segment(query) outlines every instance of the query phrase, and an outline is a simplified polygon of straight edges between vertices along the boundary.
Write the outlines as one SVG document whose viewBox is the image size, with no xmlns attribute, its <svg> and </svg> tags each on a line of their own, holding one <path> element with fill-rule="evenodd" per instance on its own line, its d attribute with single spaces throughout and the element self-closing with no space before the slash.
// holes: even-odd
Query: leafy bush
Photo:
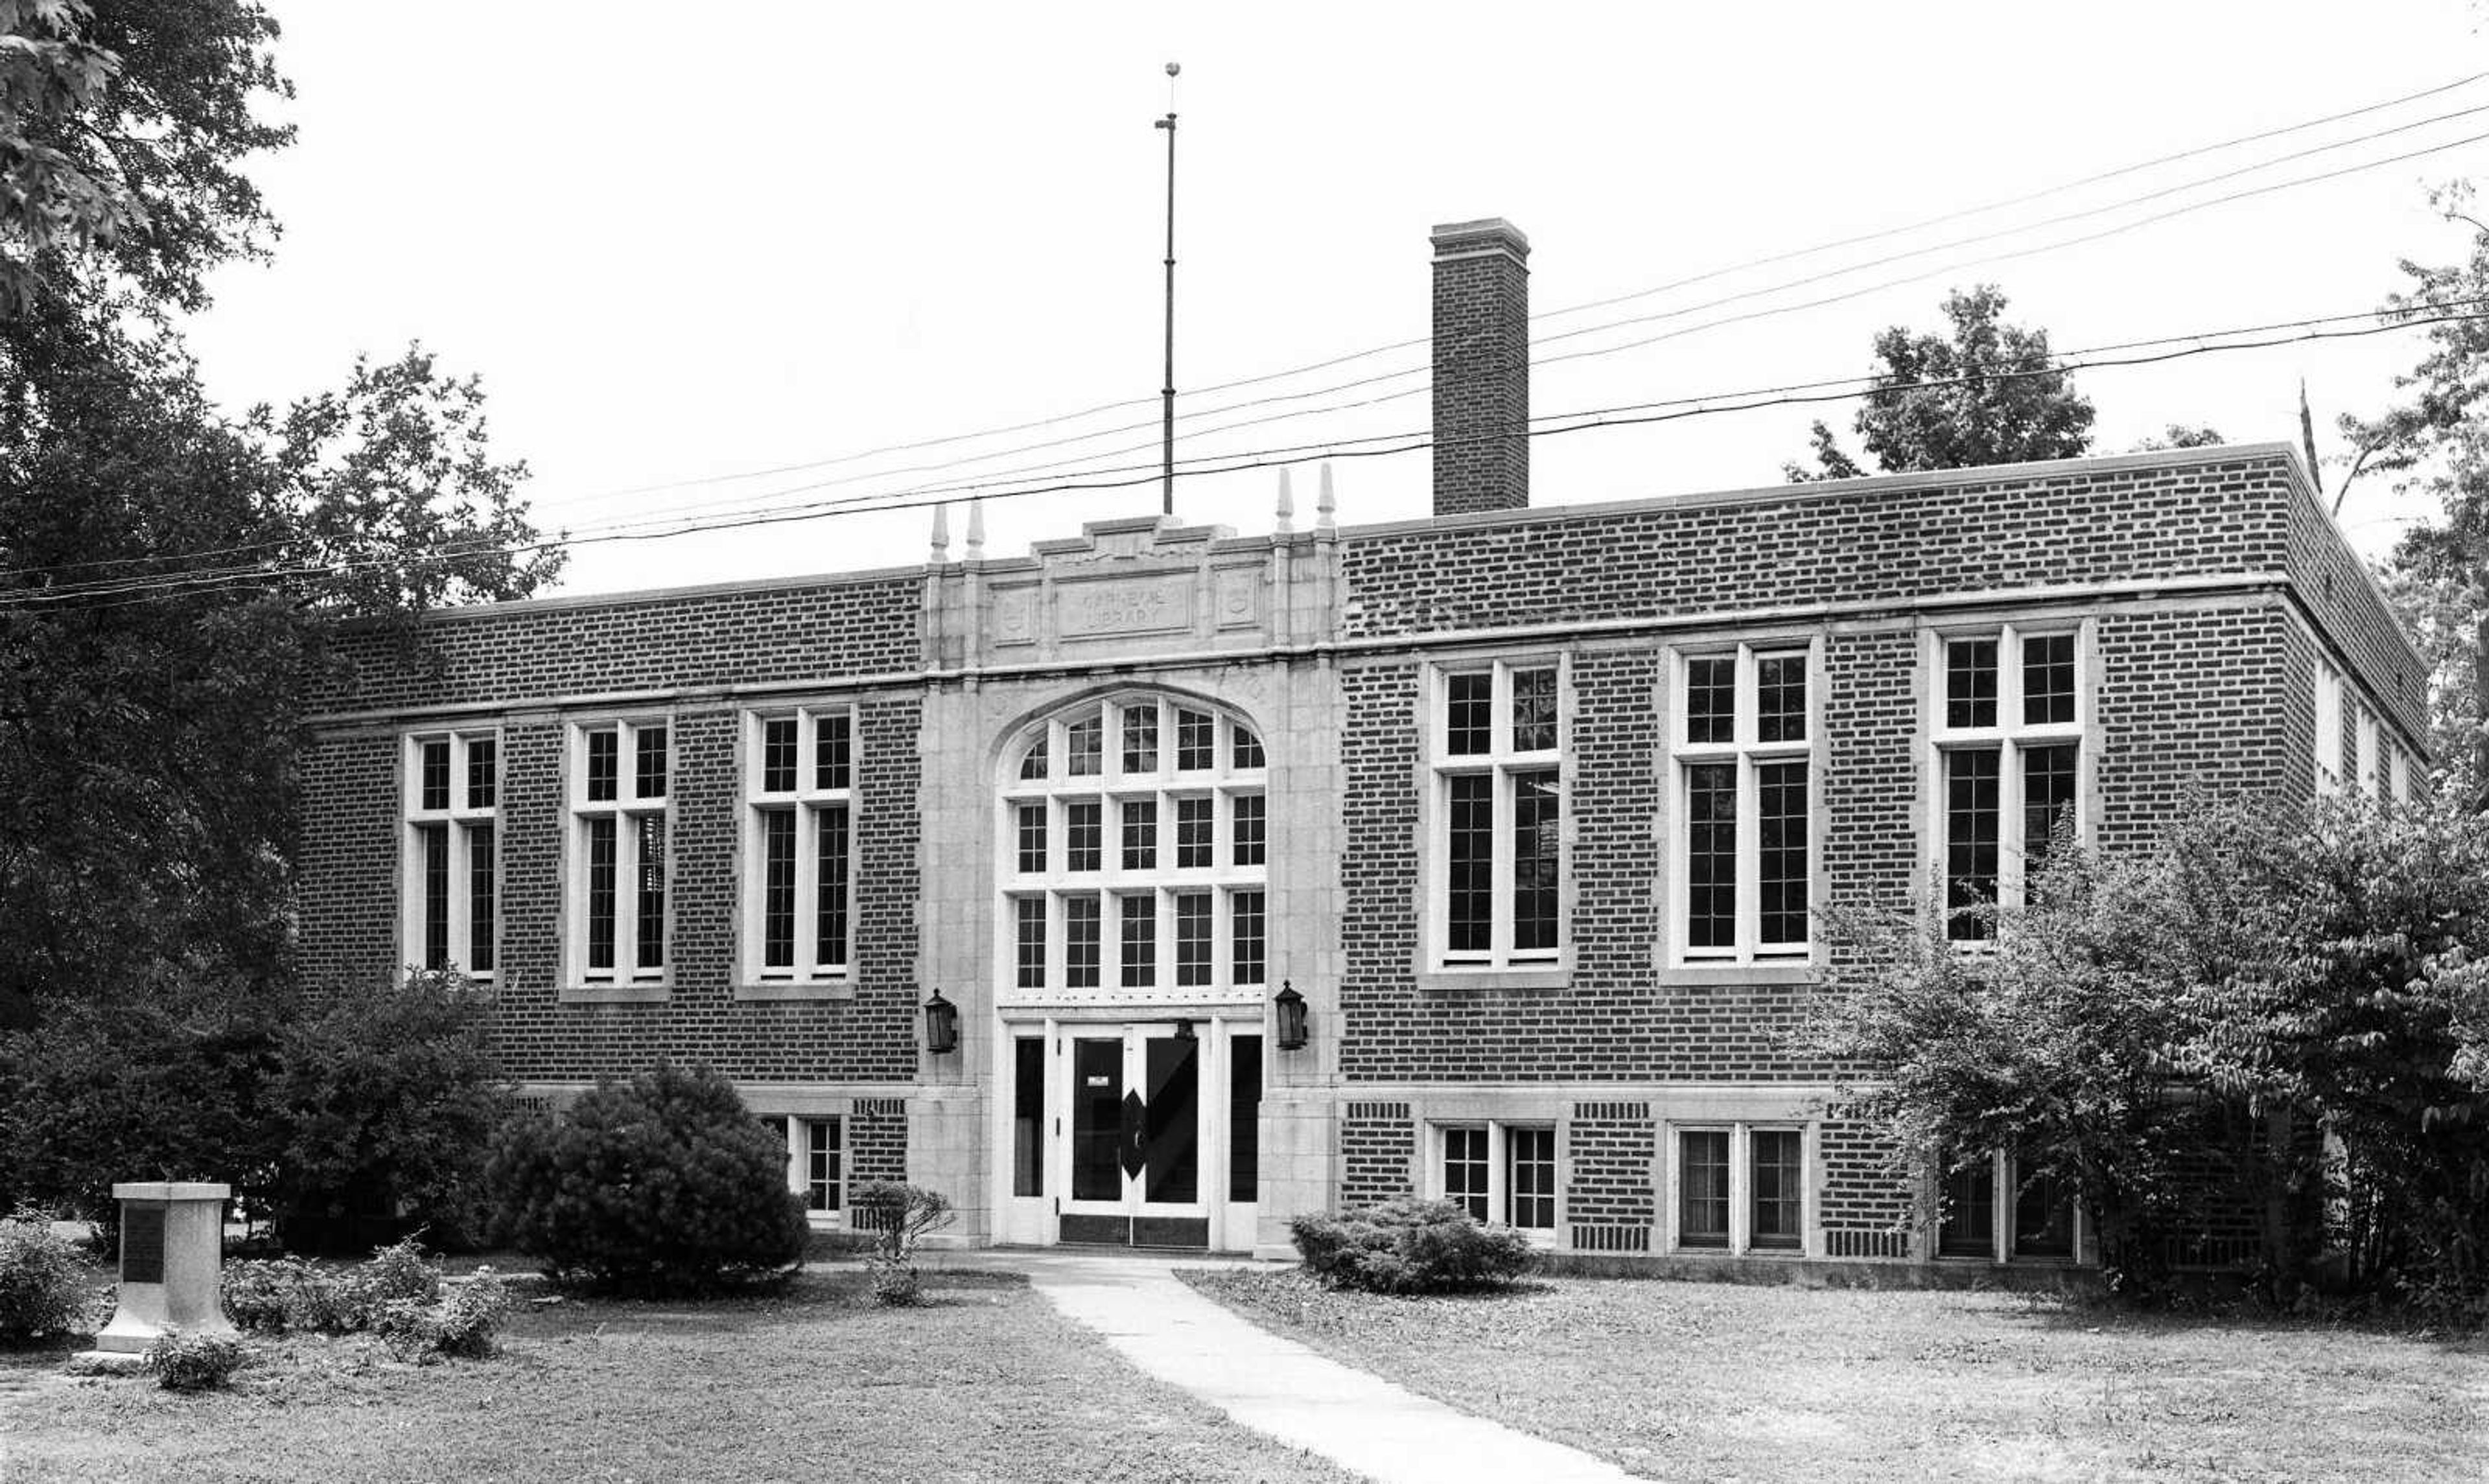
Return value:
<svg viewBox="0 0 2489 1484">
<path fill-rule="evenodd" d="M 270 1194 L 289 1248 L 350 1251 L 380 1236 L 404 1231 L 403 1211 L 447 1234 L 452 1242 L 476 1236 L 478 1187 L 492 1133 L 503 1118 L 507 1089 L 488 1047 L 479 1001 L 454 975 L 415 972 L 393 987 L 331 995 L 317 1013 L 290 1023 L 279 1033 L 264 1097 L 272 1116 L 276 1161 Z"/>
<path fill-rule="evenodd" d="M 580 1098 L 563 1117 L 521 1119 L 505 1127 L 490 1161 L 488 1176 L 498 1238 L 541 1262 L 558 1281 L 648 1293 L 693 1292 L 785 1275 L 803 1258 L 808 1232 L 802 1200 L 787 1190 L 785 1145 L 749 1114 L 730 1082 L 712 1070 L 665 1066 L 625 1082 L 603 1084 Z"/>
<path fill-rule="evenodd" d="M 395 1304 L 420 1311 L 440 1300 L 443 1285 L 439 1269 L 424 1258 L 415 1238 L 376 1250 L 372 1258 L 351 1270 L 327 1269 L 300 1258 L 283 1258 L 228 1265 L 222 1282 L 225 1312 L 239 1327 L 273 1334 L 288 1331 L 343 1334 L 378 1327 L 384 1311 Z"/>
<path fill-rule="evenodd" d="M 1457 1203 L 1441 1200 L 1400 1199 L 1336 1216 L 1302 1214 L 1291 1222 L 1292 1236 L 1308 1270 L 1328 1285 L 1394 1294 L 1459 1292 L 1507 1284 L 1527 1272 L 1533 1256 L 1526 1239 L 1511 1228 L 1479 1224 Z"/>
<path fill-rule="evenodd" d="M 273 1259 L 228 1264 L 221 1273 L 221 1295 L 225 1313 L 242 1329 L 279 1334 L 286 1328 L 289 1300 L 305 1280 L 303 1274 L 315 1270 L 299 1259 Z"/>
<path fill-rule="evenodd" d="M 273 1158 L 273 1134 L 258 1091 L 273 1052 L 273 1010 L 246 989 L 166 975 L 132 985 L 127 997 L 107 1002 L 64 1001 L 32 1029 L 0 1035 L 0 1205 L 36 1202 L 95 1222 L 106 1252 L 116 1238 L 120 1207 L 109 1195 L 114 1182 L 164 1179 L 223 1182 L 247 1194 Z"/>
<path fill-rule="evenodd" d="M 168 974 L 112 1001 L 63 1003 L 34 1029 L 0 1035 L 0 1202 L 40 1201 L 99 1222 L 108 1243 L 120 1214 L 109 1188 L 117 1181 L 170 1179 L 225 1182 L 243 1198 L 273 1210 L 291 1246 L 345 1251 L 403 1230 L 402 1209 L 454 1236 L 473 1206 L 483 1159 L 507 1093 L 484 1042 L 478 1006 L 444 976 L 416 974 L 401 986 L 306 999 Z"/>
<path fill-rule="evenodd" d="M 887 1306 L 910 1306 L 922 1301 L 921 1278 L 913 1263 L 922 1236 L 950 1225 L 956 1215 L 947 1198 L 938 1191 L 901 1183 L 870 1182 L 857 1185 L 849 1194 L 851 1217 L 878 1240 L 867 1259 L 874 1301 Z"/>
<path fill-rule="evenodd" d="M 27 1210 L 0 1221 L 0 1346 L 18 1345 L 72 1331 L 85 1321 L 88 1298 L 86 1266 L 72 1241 L 55 1233 L 46 1214 Z"/>
<path fill-rule="evenodd" d="M 379 1248 L 357 1270 L 373 1302 L 407 1301 L 428 1304 L 439 1300 L 443 1286 L 439 1268 L 425 1258 L 418 1238 L 411 1236 L 398 1242 Z"/>
<path fill-rule="evenodd" d="M 397 1357 L 424 1364 L 443 1358 L 487 1358 L 494 1353 L 499 1327 L 512 1300 L 507 1283 L 489 1268 L 480 1268 L 437 1301 L 428 1303 L 410 1298 L 391 1299 L 382 1305 L 375 1326 Z"/>
<path fill-rule="evenodd" d="M 226 1337 L 207 1335 L 185 1335 L 169 1329 L 151 1344 L 143 1358 L 143 1369 L 156 1377 L 160 1387 L 174 1391 L 194 1392 L 221 1388 L 246 1356 L 241 1343 Z"/>
</svg>

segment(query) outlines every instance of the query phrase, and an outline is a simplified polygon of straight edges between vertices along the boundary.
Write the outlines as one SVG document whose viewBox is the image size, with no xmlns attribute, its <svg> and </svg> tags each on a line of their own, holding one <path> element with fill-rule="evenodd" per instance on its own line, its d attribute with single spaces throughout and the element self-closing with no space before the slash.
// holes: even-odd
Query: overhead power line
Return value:
<svg viewBox="0 0 2489 1484">
<path fill-rule="evenodd" d="M 2489 78 L 2489 72 L 2476 72 L 2401 96 L 2118 166 L 2007 198 L 1709 270 L 1655 286 L 1532 313 L 1533 323 L 1649 298 L 1748 271 L 1988 214 L 2172 164 L 2365 116 L 2453 92 Z M 616 498 L 768 478 L 1062 425 L 1151 404 L 1156 398 L 1144 396 L 1104 403 L 1075 411 L 971 431 L 879 445 L 837 455 L 758 469 L 645 484 L 577 497 L 579 500 Z M 1202 386 L 1191 394 L 1197 397 L 1282 381 L 1429 343 L 1421 336 L 1348 352 L 1323 359 Z"/>
<path fill-rule="evenodd" d="M 490 543 L 453 543 L 438 551 L 405 556 L 122 580 L 0 593 L 0 607 L 77 602 L 81 609 L 106 609 L 236 587 L 274 585 L 286 578 L 340 576 L 358 571 L 396 570 L 497 552 L 515 556 L 564 546 L 670 539 L 688 534 L 850 515 L 916 509 L 957 501 L 948 495 L 868 503 L 823 501 L 823 508 L 788 510 L 677 524 L 664 529 L 612 532 L 502 547 Z M 1638 426 L 1770 408 L 1857 399 L 1877 388 L 1827 391 L 1808 390 L 1820 383 L 1549 414 L 1556 425 L 1526 430 L 1532 439 L 1598 429 Z M 2224 344 L 2180 344 L 2219 335 L 2173 336 L 2133 344 L 2174 346 L 2155 354 L 2053 364 L 2048 367 L 1993 372 L 1910 384 L 1924 388 L 2062 376 L 2073 372 L 2125 367 L 2303 342 L 2356 338 L 2434 325 L 2489 321 L 2489 311 L 2430 316 L 2345 329 L 2303 329 L 2300 333 Z M 1340 460 L 1387 457 L 1511 436 L 1498 432 L 1451 441 L 1416 434 L 1375 447 L 1334 449 L 1327 456 Z M 981 498 L 999 499 L 1134 487 L 1159 477 L 1154 470 L 1130 477 L 1073 481 L 1000 491 Z M 1216 468 L 1178 470 L 1178 478 L 1194 478 L 1303 462 L 1302 457 L 1278 458 L 1266 455 L 1244 457 Z"/>
<path fill-rule="evenodd" d="M 2106 239 L 2213 207 L 2317 184 L 2489 140 L 2487 132 L 2341 168 L 2265 185 L 2177 207 L 2083 235 L 2009 251 L 1966 259 L 1816 299 L 1741 313 L 1671 332 L 1553 356 L 1531 357 L 1535 367 L 1616 355 L 1712 329 L 1857 300 L 1876 293 Z M 2124 209 L 2339 147 L 2329 145 L 2089 210 L 1968 237 L 1651 314 L 1571 329 L 1534 339 L 1532 347 L 1620 328 L 1668 321 L 1812 285 L 1952 247 L 1971 245 Z M 1198 420 L 1425 376 L 1431 367 L 1415 367 L 1195 412 L 1188 436 L 1193 442 L 1226 432 L 1298 418 L 1332 415 L 1424 394 L 1427 385 L 1270 415 L 1199 425 Z M 1091 442 L 1103 438 L 1158 428 L 1151 420 L 949 460 L 805 482 L 792 490 L 804 492 L 951 471 L 1018 454 Z M 1073 468 L 1135 451 L 1143 445 L 1133 444 L 993 472 L 1034 474 Z M 1472 385 L 1512 370 L 1508 358 L 1456 379 L 1453 385 Z M 659 507 L 652 515 L 710 508 L 707 502 Z M 2405 128 L 2489 111 L 2487 104 Z M 2347 143 L 2369 142 L 2379 134 Z"/>
<path fill-rule="evenodd" d="M 1766 306 L 1617 343 L 1530 358 L 1532 368 L 1617 355 L 1735 325 L 1746 324 L 1852 300 L 1891 289 L 1942 278 L 2000 263 L 2104 240 L 2199 211 L 2487 141 L 2487 132 L 2384 158 L 2244 189 L 2205 201 L 2188 203 L 2133 220 L 2067 239 L 1954 262 L 1796 302 Z M 1431 387 L 1420 385 L 1326 405 L 1192 427 L 1192 442 L 1253 427 L 1359 411 L 1425 394 Z M 787 497 L 917 473 L 940 473 L 1004 456 L 1000 453 L 874 473 L 810 481 L 754 498 L 755 502 L 729 509 L 759 510 Z M 1121 457 L 1158 445 L 1136 443 L 1068 458 L 986 471 L 986 477 L 1036 476 L 1092 467 L 1100 460 Z M 1838 271 L 1621 323 L 1647 325 L 1840 275 Z M 1390 374 L 1219 410 L 1228 412 L 1406 379 L 1415 372 Z M 1507 358 L 1454 381 L 1456 386 L 1508 374 L 1515 362 Z M 640 512 L 649 520 L 715 508 L 704 502 Z M 1030 446 L 1038 448 L 1093 441 L 1099 434 Z M 1156 425 L 1134 424 L 1128 432 Z M 1992 236 L 2015 235 L 2018 227 Z"/>
<path fill-rule="evenodd" d="M 1996 263 L 2099 241 L 2193 212 L 2427 156 L 2489 139 L 2489 134 L 2479 134 L 2381 159 L 2360 162 L 2341 169 L 2267 185 L 2179 207 L 2086 235 L 1960 262 L 1803 301 L 1755 310 L 1628 341 L 1531 358 L 1532 367 L 1607 357 L 1726 327 L 1820 307 Z M 1917 248 L 1648 315 L 1572 328 L 1535 339 L 1534 347 L 1639 325 L 1660 323 L 1832 279 L 1949 248 L 1976 244 L 2121 210 L 2302 158 L 2489 110 L 2486 104 L 2442 114 L 2347 140 L 2334 141 L 2116 202 Z M 2117 168 L 2003 201 L 1930 218 L 1910 226 L 1852 236 L 1818 247 L 1792 250 L 1738 268 L 1718 270 L 1649 290 L 1545 312 L 1540 319 L 1639 299 L 1756 267 L 1769 265 L 2034 201 L 2061 191 L 2138 173 L 2150 168 L 2322 126 L 2451 91 L 2489 77 L 2485 71 L 2392 100 Z M 1155 420 L 937 462 L 810 481 L 760 495 L 720 510 L 710 501 L 656 507 L 627 518 L 644 524 L 694 513 L 757 514 L 790 497 L 922 474 L 937 474 L 1023 453 L 1090 442 L 1118 434 L 1158 428 Z M 1393 392 L 1191 428 L 1192 441 L 1294 420 L 1330 416 L 1400 401 L 1428 391 L 1422 385 Z M 1360 389 L 1425 374 L 1431 367 L 1416 367 L 1196 412 L 1194 418 L 1209 418 Z M 1142 451 L 1144 444 L 1131 445 L 986 471 L 980 478 L 1015 481 L 1077 471 L 1095 471 L 1100 461 Z M 639 487 L 644 492 L 852 463 L 876 452 L 967 441 L 984 435 L 963 435 L 720 479 Z M 169 558 L 131 556 L 100 558 L 29 570 L 58 573 L 147 566 Z M 268 541 L 207 549 L 175 560 L 279 550 L 288 542 Z M 1514 367 L 1508 358 L 1457 380 L 1455 385 L 1506 374 Z M 535 502 L 538 515 L 565 503 L 580 503 L 612 494 Z M 575 540 L 612 527 L 610 522 L 585 525 L 571 533 Z M 894 498 L 910 491 L 883 491 L 861 499 Z M 1028 429 L 1065 420 L 1067 416 L 1015 426 Z M 1281 379 L 1277 374 L 1224 385 Z M 1325 366 L 1359 357 L 1352 356 L 1315 364 Z"/>
</svg>

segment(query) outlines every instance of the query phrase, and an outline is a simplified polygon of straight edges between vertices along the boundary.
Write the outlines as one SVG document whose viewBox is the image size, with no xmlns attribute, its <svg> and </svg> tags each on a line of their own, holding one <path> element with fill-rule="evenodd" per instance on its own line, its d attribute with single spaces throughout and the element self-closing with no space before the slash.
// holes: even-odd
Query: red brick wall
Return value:
<svg viewBox="0 0 2489 1484">
<path fill-rule="evenodd" d="M 1652 1176 L 1657 1131 L 1650 1104 L 1644 1101 L 1598 1101 L 1574 1104 L 1568 1130 L 1569 1174 L 1563 1213 L 1577 1249 L 1621 1251 L 1647 1251 L 1657 1214 Z"/>
<path fill-rule="evenodd" d="M 1438 258 L 1433 268 L 1433 509 L 1438 515 L 1520 508 L 1529 504 L 1529 338 L 1527 243 L 1500 223 L 1480 223 L 1476 231 L 1435 234 Z"/>
<path fill-rule="evenodd" d="M 2293 487 L 2284 454 L 2209 464 L 2116 467 L 2030 477 L 2000 471 L 1992 480 L 1931 476 L 1924 490 L 1878 479 L 1871 485 L 1798 486 L 1731 500 L 1705 497 L 1650 508 L 1535 512 L 1533 516 L 1346 534 L 1341 555 L 1348 594 L 1342 625 L 1349 636 L 1447 633 L 1451 630 L 1874 602 L 2040 585 L 2145 583 L 2154 578 L 2284 571 L 2289 561 Z"/>
<path fill-rule="evenodd" d="M 1911 1182 L 1897 1177 L 1893 1146 L 1874 1125 L 1845 1117 L 1830 1109 L 1820 1128 L 1821 1183 L 1818 1188 L 1818 1221 L 1825 1234 L 1827 1256 L 1836 1259 L 1907 1256 L 1906 1232 L 1914 1214 Z"/>
<path fill-rule="evenodd" d="M 316 712 L 360 712 L 428 705 L 551 699 L 619 692 L 904 673 L 917 669 L 921 578 L 885 575 L 756 585 L 751 589 L 563 600 L 443 612 L 406 641 L 387 631 L 367 629 L 348 636 L 340 647 L 347 668 L 311 708 Z"/>
<path fill-rule="evenodd" d="M 1408 1102 L 1350 1102 L 1345 1109 L 1338 1135 L 1343 1170 L 1337 1209 L 1347 1211 L 1413 1193 L 1412 1172 L 1416 1152 L 1416 1127 Z"/>
</svg>

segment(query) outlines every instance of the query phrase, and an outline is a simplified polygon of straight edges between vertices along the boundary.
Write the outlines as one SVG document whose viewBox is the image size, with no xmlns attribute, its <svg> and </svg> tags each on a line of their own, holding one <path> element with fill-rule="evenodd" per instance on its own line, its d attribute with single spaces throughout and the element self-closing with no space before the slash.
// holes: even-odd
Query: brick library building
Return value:
<svg viewBox="0 0 2489 1484">
<path fill-rule="evenodd" d="M 667 1060 L 717 1067 L 787 1139 L 788 1183 L 833 1224 L 853 1182 L 902 1178 L 952 1197 L 965 1242 L 1133 1244 L 1284 1254 L 1289 1217 L 1412 1193 L 1454 1199 L 1556 1249 L 1673 1263 L 2068 1264 L 2092 1255 L 2075 1203 L 2016 1178 L 2009 1154 L 1948 1179 L 1896 1170 L 1874 1128 L 1842 1116 L 1841 1092 L 1874 1070 L 1819 1064 L 1791 1046 L 1827 956 L 1818 906 L 1930 892 L 2012 904 L 2056 819 L 2104 849 L 2139 847 L 2198 790 L 2303 797 L 2331 787 L 2407 792 L 2422 760 L 2424 667 L 2285 444 L 2239 445 L 1546 508 L 1529 503 L 1527 241 L 1496 219 L 1435 230 L 1435 514 L 1390 525 L 1338 525 L 1330 496 L 1263 535 L 1144 516 L 994 556 L 976 524 L 922 566 L 438 612 L 410 642 L 371 635 L 321 710 L 309 773 L 300 938 L 312 976 L 342 986 L 437 967 L 473 980 L 508 1072 L 549 1102 Z"/>
</svg>

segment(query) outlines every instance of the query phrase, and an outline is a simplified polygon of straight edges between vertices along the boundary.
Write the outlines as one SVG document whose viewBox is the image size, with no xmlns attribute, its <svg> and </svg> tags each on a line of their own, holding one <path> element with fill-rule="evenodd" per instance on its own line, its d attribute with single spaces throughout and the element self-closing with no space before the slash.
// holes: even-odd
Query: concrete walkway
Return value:
<svg viewBox="0 0 2489 1484">
<path fill-rule="evenodd" d="M 1175 1276 L 1173 1261 L 1141 1257 L 1008 1253 L 988 1249 L 973 1253 L 974 1266 L 1020 1270 L 1061 1312 L 1099 1334 L 1135 1366 L 1217 1407 L 1239 1422 L 1388 1484 L 1439 1484 L 1471 1479 L 1541 1484 L 1616 1484 L 1634 1477 L 1591 1455 L 1463 1413 L 1268 1332 L 1193 1291 Z"/>
</svg>

